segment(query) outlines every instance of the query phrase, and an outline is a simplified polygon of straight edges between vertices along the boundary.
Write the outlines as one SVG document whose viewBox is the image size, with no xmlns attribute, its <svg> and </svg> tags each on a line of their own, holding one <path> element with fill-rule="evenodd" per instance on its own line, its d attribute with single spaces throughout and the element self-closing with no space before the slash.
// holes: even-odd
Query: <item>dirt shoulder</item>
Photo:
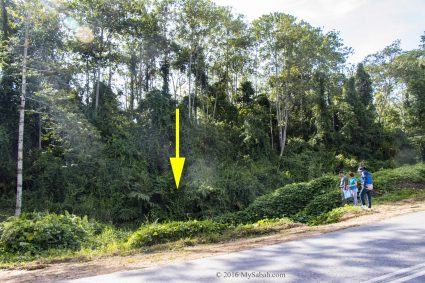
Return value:
<svg viewBox="0 0 425 283">
<path fill-rule="evenodd" d="M 0 282 L 52 282 L 67 279 L 72 279 L 127 270 L 139 269 L 206 257 L 255 248 L 318 235 L 347 228 L 376 222 L 385 219 L 403 214 L 421 211 L 425 211 L 425 201 L 406 200 L 406 201 L 383 205 L 378 205 L 372 210 L 370 214 L 352 217 L 348 216 L 342 221 L 338 223 L 314 227 L 302 226 L 281 230 L 276 233 L 258 237 L 245 239 L 240 239 L 223 243 L 198 245 L 191 247 L 186 247 L 170 250 L 166 250 L 122 256 L 107 256 L 94 259 L 89 261 L 76 259 L 68 262 L 45 264 L 29 264 L 25 268 L 4 270 L 0 270 Z"/>
</svg>

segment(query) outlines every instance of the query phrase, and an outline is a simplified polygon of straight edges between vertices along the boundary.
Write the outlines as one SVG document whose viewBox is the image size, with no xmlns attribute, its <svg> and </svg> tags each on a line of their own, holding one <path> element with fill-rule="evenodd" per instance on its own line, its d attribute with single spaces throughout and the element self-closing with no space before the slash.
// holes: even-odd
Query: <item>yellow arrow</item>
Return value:
<svg viewBox="0 0 425 283">
<path fill-rule="evenodd" d="M 180 137 L 179 136 L 179 110 L 180 109 L 176 108 L 176 157 L 170 157 L 170 161 L 177 189 L 178 189 L 183 169 L 184 165 L 185 159 L 184 157 L 180 157 L 179 152 Z"/>
</svg>

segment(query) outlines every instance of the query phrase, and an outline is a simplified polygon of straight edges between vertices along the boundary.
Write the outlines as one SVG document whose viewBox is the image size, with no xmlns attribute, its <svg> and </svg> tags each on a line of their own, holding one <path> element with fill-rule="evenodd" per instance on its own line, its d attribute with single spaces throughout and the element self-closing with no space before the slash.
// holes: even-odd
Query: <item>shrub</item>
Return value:
<svg viewBox="0 0 425 283">
<path fill-rule="evenodd" d="M 332 210 L 315 217 L 311 218 L 308 222 L 309 225 L 319 225 L 335 223 L 341 220 L 342 217 L 348 214 L 354 214 L 356 215 L 361 214 L 366 214 L 371 212 L 367 210 L 362 210 L 361 208 L 354 206 L 344 205 L 346 206 L 336 208 Z"/>
<path fill-rule="evenodd" d="M 335 189 L 324 194 L 319 195 L 312 200 L 304 209 L 303 212 L 307 215 L 312 216 L 316 216 L 329 211 L 342 205 L 341 197 L 341 193 L 339 189 Z"/>
<path fill-rule="evenodd" d="M 228 213 L 214 219 L 216 221 L 220 223 L 245 224 L 255 222 L 262 219 L 269 218 L 291 217 L 294 216 L 305 208 L 316 196 L 325 195 L 324 199 L 333 198 L 335 195 L 335 188 L 337 185 L 337 178 L 330 176 L 325 176 L 313 180 L 307 183 L 296 183 L 290 184 L 278 189 L 271 193 L 259 197 L 249 206 L 244 210 L 234 213 Z M 340 202 L 340 194 L 334 199 L 329 199 L 329 201 L 324 202 L 323 206 L 326 206 L 325 211 L 329 211 L 335 207 L 336 203 Z"/>
<path fill-rule="evenodd" d="M 287 228 L 295 225 L 291 219 L 287 218 L 278 218 L 274 219 L 263 219 L 256 222 L 252 224 L 242 224 L 238 225 L 232 229 L 229 230 L 221 237 L 227 239 L 232 239 L 251 236 L 256 235 L 268 234 L 279 230 L 283 227 Z"/>
<path fill-rule="evenodd" d="M 249 218 L 252 222 L 266 218 L 279 218 L 285 216 L 290 216 L 295 214 L 306 206 L 310 200 L 309 189 L 306 183 L 297 183 L 293 184 L 287 185 L 269 194 L 257 198 L 246 210 Z"/>
<path fill-rule="evenodd" d="M 229 226 L 224 224 L 218 223 L 209 220 L 199 221 L 195 220 L 186 222 L 178 221 L 159 224 L 155 224 L 145 225 L 131 235 L 128 241 L 130 247 L 138 248 L 140 247 L 163 243 L 189 237 L 197 236 L 205 234 L 217 233 L 226 230 Z"/>
<path fill-rule="evenodd" d="M 313 190 L 319 194 L 325 193 L 333 189 L 338 186 L 339 179 L 337 177 L 333 176 L 325 176 L 318 178 L 314 179 L 308 183 L 308 185 L 309 189 Z"/>
<path fill-rule="evenodd" d="M 374 180 L 374 193 L 377 195 L 382 195 L 386 193 L 394 190 L 401 187 L 403 188 L 410 187 L 418 187 L 425 188 L 425 164 L 421 163 L 411 166 L 404 166 L 394 169 L 387 169 L 379 171 L 375 173 L 372 172 Z"/>
<path fill-rule="evenodd" d="M 125 244 L 131 233 L 129 230 L 118 229 L 114 227 L 106 224 L 102 231 L 98 234 L 91 237 L 88 243 L 83 244 L 83 248 L 87 250 L 94 251 L 110 252 L 111 253 L 117 251 L 124 251 L 126 248 Z"/>
<path fill-rule="evenodd" d="M 213 221 L 218 223 L 225 224 L 229 224 L 236 225 L 246 223 L 251 223 L 250 217 L 248 213 L 244 210 L 236 212 L 226 213 L 220 216 L 213 218 Z"/>
<path fill-rule="evenodd" d="M 87 218 L 83 218 L 67 213 L 60 215 L 52 213 L 26 213 L 18 217 L 11 217 L 0 225 L 0 247 L 4 252 L 15 253 L 24 253 L 37 254 L 50 249 L 56 249 L 79 250 L 82 243 L 88 241 L 88 237 L 95 232 L 94 225 L 88 222 Z"/>
</svg>

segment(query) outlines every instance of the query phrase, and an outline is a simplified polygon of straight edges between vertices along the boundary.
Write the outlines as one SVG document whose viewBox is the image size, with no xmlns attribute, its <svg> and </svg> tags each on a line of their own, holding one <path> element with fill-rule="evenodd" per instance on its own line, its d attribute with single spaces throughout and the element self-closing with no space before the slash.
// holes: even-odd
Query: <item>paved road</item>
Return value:
<svg viewBox="0 0 425 283">
<path fill-rule="evenodd" d="M 284 282 L 367 282 L 371 283 L 392 282 L 425 282 L 425 211 L 389 219 L 375 224 L 352 228 L 302 240 L 295 241 L 239 252 L 197 260 L 146 269 L 114 273 L 106 275 L 84 278 L 67 282 L 100 282 L 104 283 L 121 282 L 125 283 L 136 282 Z"/>
</svg>

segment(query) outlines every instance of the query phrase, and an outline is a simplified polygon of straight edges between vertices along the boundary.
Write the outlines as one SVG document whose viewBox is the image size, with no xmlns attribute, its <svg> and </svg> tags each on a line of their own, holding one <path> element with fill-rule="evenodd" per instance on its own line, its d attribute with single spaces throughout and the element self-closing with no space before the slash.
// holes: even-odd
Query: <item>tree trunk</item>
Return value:
<svg viewBox="0 0 425 283">
<path fill-rule="evenodd" d="M 195 79 L 194 87 L 195 87 L 194 91 L 194 95 L 192 103 L 193 107 L 193 117 L 196 122 L 197 120 L 197 98 L 198 94 L 197 93 L 199 84 L 198 71 L 199 64 L 198 59 L 198 54 L 195 58 Z"/>
<path fill-rule="evenodd" d="M 149 63 L 147 59 L 145 63 L 144 78 L 144 89 L 145 93 L 149 92 Z"/>
<path fill-rule="evenodd" d="M 109 69 L 109 73 L 108 82 L 108 86 L 112 89 L 111 83 L 112 81 L 112 74 L 113 76 L 112 71 L 112 67 L 110 64 Z"/>
<path fill-rule="evenodd" d="M 99 103 L 100 84 L 100 63 L 98 63 L 97 74 L 96 92 L 95 105 L 95 110 L 97 114 L 97 111 Z"/>
<path fill-rule="evenodd" d="M 234 93 L 236 94 L 237 93 L 238 85 L 238 72 L 236 72 L 235 75 L 235 82 Z"/>
<path fill-rule="evenodd" d="M 129 105 L 130 119 L 133 120 L 134 101 L 134 77 L 133 73 L 131 73 L 130 78 L 130 98 Z"/>
<path fill-rule="evenodd" d="M 283 156 L 284 151 L 286 143 L 287 135 L 287 128 L 289 116 L 289 109 L 287 108 L 285 108 L 284 113 L 285 114 L 284 121 L 284 126 L 282 136 L 282 142 L 280 156 Z M 286 105 L 285 107 L 287 107 Z"/>
<path fill-rule="evenodd" d="M 229 48 L 227 43 L 226 47 L 225 60 L 226 64 L 225 73 L 225 89 L 227 97 L 229 101 L 230 103 L 231 101 L 231 96 L 229 90 L 229 85 L 228 87 L 229 81 L 229 71 L 228 48 Z"/>
<path fill-rule="evenodd" d="M 289 100 L 288 102 L 289 94 L 289 82 L 288 82 L 290 74 L 288 70 L 288 77 L 286 78 L 285 85 L 285 92 L 284 111 L 283 110 L 284 117 L 282 117 L 282 120 L 284 120 L 283 126 L 283 130 L 281 134 L 282 136 L 281 147 L 280 156 L 283 156 L 284 151 L 286 143 L 287 136 L 287 132 L 289 116 Z"/>
<path fill-rule="evenodd" d="M 142 43 L 140 43 L 138 53 L 138 63 L 136 69 L 136 75 L 135 79 L 136 89 L 136 97 L 135 97 L 137 105 L 138 105 L 142 98 L 143 94 L 143 87 L 144 89 L 143 80 L 143 56 Z"/>
<path fill-rule="evenodd" d="M 278 126 L 279 140 L 280 152 L 280 156 L 284 155 L 283 154 L 284 146 L 284 124 L 283 120 L 284 111 L 282 107 L 282 99 L 281 95 L 279 91 L 279 82 L 278 84 L 279 78 L 278 71 L 277 54 L 275 54 L 275 73 L 276 103 L 276 113 Z"/>
<path fill-rule="evenodd" d="M 2 26 L 3 36 L 2 40 L 7 40 L 9 37 L 9 32 L 8 17 L 5 0 L 2 0 Z"/>
<path fill-rule="evenodd" d="M 255 96 L 259 95 L 258 94 L 258 84 L 257 86 L 258 82 L 258 47 L 259 46 L 255 45 Z"/>
<path fill-rule="evenodd" d="M 209 91 L 208 82 L 209 84 L 208 79 L 208 69 L 206 69 L 206 92 L 205 90 L 206 94 L 205 96 L 206 100 L 206 118 L 208 122 L 209 120 Z"/>
<path fill-rule="evenodd" d="M 137 66 L 136 65 L 137 61 L 136 54 L 133 52 L 132 51 L 130 58 L 130 98 L 129 105 L 130 119 L 133 120 L 134 103 L 135 99 L 135 83 L 137 75 L 137 71 L 136 70 Z"/>
<path fill-rule="evenodd" d="M 169 79 L 170 75 L 169 77 L 170 66 L 168 62 L 168 55 L 166 55 L 163 65 L 163 84 L 162 89 L 163 95 L 167 95 L 166 96 L 170 95 Z"/>
<path fill-rule="evenodd" d="M 25 27 L 24 50 L 22 72 L 22 82 L 21 103 L 19 109 L 19 123 L 18 146 L 17 171 L 17 185 L 16 206 L 15 215 L 18 216 L 21 214 L 22 202 L 23 167 L 23 147 L 24 125 L 25 112 L 26 84 L 27 58 L 28 47 L 29 43 L 28 36 L 28 32 L 29 26 L 28 19 L 26 19 Z"/>
<path fill-rule="evenodd" d="M 97 111 L 99 103 L 100 82 L 100 73 L 101 69 L 100 65 L 101 55 L 103 47 L 103 27 L 101 30 L 101 36 L 100 34 L 101 39 L 100 48 L 100 52 L 97 67 L 97 78 L 96 91 L 95 106 L 95 110 L 97 114 Z"/>
<path fill-rule="evenodd" d="M 191 99 L 191 75 L 192 57 L 192 51 L 190 47 L 189 64 L 188 73 L 189 89 L 188 100 L 189 98 L 188 104 L 189 102 L 189 114 L 188 112 L 189 120 L 191 117 L 192 106 Z"/>
<path fill-rule="evenodd" d="M 124 82 L 124 88 L 125 104 L 125 109 L 128 111 L 129 110 L 128 105 L 128 94 L 127 87 L 128 83 L 126 79 Z"/>
<path fill-rule="evenodd" d="M 164 23 L 162 28 L 163 30 L 163 34 L 165 41 L 166 46 L 165 49 L 164 59 L 163 76 L 164 76 L 163 81 L 163 94 L 168 96 L 169 94 L 170 96 L 170 88 L 169 84 L 171 64 L 169 63 L 170 45 L 167 35 L 167 18 Z"/>
<path fill-rule="evenodd" d="M 38 146 L 39 150 L 43 149 L 42 148 L 42 119 L 41 114 L 38 114 L 39 121 L 38 122 L 38 137 L 39 135 Z"/>
<path fill-rule="evenodd" d="M 273 133 L 273 127 L 272 114 L 272 110 L 271 103 L 269 109 L 270 123 L 270 127 L 271 147 L 272 151 L 274 148 Z"/>
<path fill-rule="evenodd" d="M 90 99 L 89 87 L 90 79 L 88 57 L 86 60 L 86 101 L 87 105 L 89 105 Z"/>
<path fill-rule="evenodd" d="M 283 156 L 284 143 L 283 136 L 283 120 L 282 118 L 283 114 L 282 114 L 283 112 L 281 108 L 280 109 L 281 105 L 279 102 L 278 111 L 278 121 L 279 127 L 278 125 L 279 134 L 279 138 L 280 152 L 279 156 Z"/>
<path fill-rule="evenodd" d="M 176 107 L 178 103 L 177 102 L 177 87 L 176 78 L 175 80 L 174 75 L 172 71 L 171 72 L 170 76 L 171 78 L 172 87 L 173 89 L 174 99 L 176 103 Z"/>
<path fill-rule="evenodd" d="M 213 111 L 213 115 L 212 119 L 215 120 L 216 111 L 217 107 L 218 93 L 217 89 L 216 91 L 215 89 L 215 98 Z"/>
</svg>

